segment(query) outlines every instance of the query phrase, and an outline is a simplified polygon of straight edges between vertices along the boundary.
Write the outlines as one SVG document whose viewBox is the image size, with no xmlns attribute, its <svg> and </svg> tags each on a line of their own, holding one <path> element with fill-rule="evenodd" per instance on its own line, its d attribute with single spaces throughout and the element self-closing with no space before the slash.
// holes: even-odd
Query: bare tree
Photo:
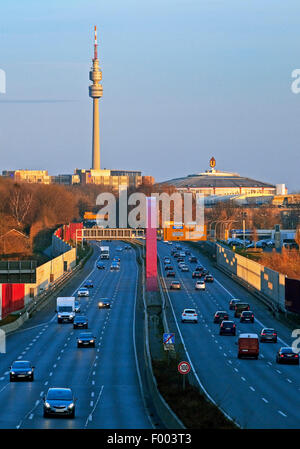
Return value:
<svg viewBox="0 0 300 449">
<path fill-rule="evenodd" d="M 23 189 L 19 184 L 15 184 L 10 196 L 9 200 L 10 210 L 11 214 L 16 221 L 18 226 L 20 226 L 23 224 L 26 217 L 29 212 L 32 203 L 33 197 L 32 193 Z"/>
</svg>

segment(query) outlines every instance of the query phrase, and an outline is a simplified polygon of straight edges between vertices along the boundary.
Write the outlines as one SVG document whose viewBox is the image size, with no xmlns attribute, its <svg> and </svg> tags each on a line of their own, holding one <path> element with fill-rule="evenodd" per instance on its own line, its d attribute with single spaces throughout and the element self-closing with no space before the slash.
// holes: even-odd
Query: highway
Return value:
<svg viewBox="0 0 300 449">
<path fill-rule="evenodd" d="M 193 247 L 183 243 L 182 248 L 187 249 L 198 258 L 198 262 L 209 270 L 214 277 L 214 283 L 206 283 L 206 291 L 195 291 L 196 279 L 192 279 L 192 272 L 197 264 L 190 263 L 187 256 L 185 261 L 190 268 L 190 272 L 180 272 L 176 259 L 171 256 L 171 249 L 175 247 L 159 241 L 158 248 L 164 279 L 177 323 L 178 328 L 170 330 L 176 333 L 178 340 L 181 333 L 188 354 L 198 377 L 206 391 L 221 408 L 227 414 L 243 428 L 283 428 L 295 429 L 300 427 L 300 419 L 298 409 L 298 397 L 300 389 L 300 373 L 298 365 L 278 365 L 275 360 L 277 350 L 282 346 L 290 346 L 292 342 L 290 329 L 276 320 L 260 301 L 213 266 L 210 260 Z M 259 334 L 263 327 L 274 327 L 278 332 L 278 343 L 260 343 L 260 352 L 259 359 L 238 359 L 236 342 L 239 333 L 250 332 Z M 255 323 L 241 323 L 233 315 L 233 311 L 229 310 L 229 302 L 232 297 L 242 299 L 249 303 L 255 317 Z M 229 319 L 235 321 L 237 328 L 237 336 L 219 336 L 219 325 L 213 323 L 214 313 L 218 310 L 225 310 L 229 312 Z M 196 308 L 198 315 L 199 323 L 181 323 L 181 314 L 184 308 Z M 171 263 L 176 273 L 176 278 L 166 278 L 163 263 L 163 256 L 170 256 Z M 182 290 L 170 290 L 169 285 L 174 280 L 179 280 L 182 284 Z"/>
<path fill-rule="evenodd" d="M 24 324 L 22 328 L 7 336 L 6 353 L 0 355 L 0 428 L 9 429 L 45 429 L 56 428 L 73 429 L 96 428 L 111 429 L 115 428 L 126 429 L 152 428 L 152 424 L 145 409 L 137 366 L 134 339 L 134 332 L 136 289 L 138 272 L 135 251 L 116 252 L 116 247 L 125 244 L 118 242 L 109 243 L 111 254 L 110 260 L 101 261 L 106 265 L 106 270 L 98 270 L 95 265 L 99 255 L 99 244 L 93 243 L 95 250 L 93 255 L 80 273 L 60 292 L 59 296 L 75 296 L 77 290 L 87 278 L 95 282 L 88 298 L 80 298 L 81 312 L 89 318 L 89 329 L 96 337 L 96 348 L 77 348 L 76 337 L 81 330 L 73 329 L 73 324 L 57 324 L 54 298 L 47 306 Z M 75 419 L 55 417 L 43 418 L 43 398 L 49 387 L 71 387 L 77 400 Z M 14 360 L 30 360 L 35 367 L 35 378 L 33 382 L 9 382 L 9 368 Z M 98 309 L 98 300 L 102 297 L 109 297 L 113 300 L 111 309 Z M 116 255 L 121 258 L 120 271 L 110 272 L 109 268 L 112 257 Z"/>
</svg>

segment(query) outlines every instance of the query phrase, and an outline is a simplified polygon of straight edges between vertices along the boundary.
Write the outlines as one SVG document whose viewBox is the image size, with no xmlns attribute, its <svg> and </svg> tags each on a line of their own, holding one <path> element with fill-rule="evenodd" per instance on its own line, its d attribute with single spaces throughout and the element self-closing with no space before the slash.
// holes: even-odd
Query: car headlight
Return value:
<svg viewBox="0 0 300 449">
<path fill-rule="evenodd" d="M 30 374 L 28 375 L 32 374 L 32 371 L 28 371 L 27 374 Z"/>
<path fill-rule="evenodd" d="M 58 318 L 61 318 L 61 316 L 62 315 L 58 314 Z"/>
<path fill-rule="evenodd" d="M 100 301 L 99 306 L 102 306 L 104 304 L 101 302 Z"/>
<path fill-rule="evenodd" d="M 68 409 L 72 409 L 74 407 L 74 403 L 71 403 L 68 407 Z"/>
<path fill-rule="evenodd" d="M 46 408 L 50 408 L 51 407 L 49 403 L 48 402 L 44 402 L 46 403 L 44 404 Z"/>
<path fill-rule="evenodd" d="M 94 343 L 94 340 L 90 340 L 90 343 Z"/>
<path fill-rule="evenodd" d="M 82 343 L 82 340 L 78 340 L 78 343 Z"/>
<path fill-rule="evenodd" d="M 11 371 L 11 374 L 15 374 L 15 372 L 13 371 Z"/>
</svg>

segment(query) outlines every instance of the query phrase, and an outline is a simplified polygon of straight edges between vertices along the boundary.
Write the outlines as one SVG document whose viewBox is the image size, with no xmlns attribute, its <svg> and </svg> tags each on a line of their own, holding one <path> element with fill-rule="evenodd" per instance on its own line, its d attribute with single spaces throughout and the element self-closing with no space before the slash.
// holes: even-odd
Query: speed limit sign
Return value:
<svg viewBox="0 0 300 449">
<path fill-rule="evenodd" d="M 178 364 L 178 369 L 179 373 L 183 374 L 184 375 L 189 373 L 191 369 L 191 367 L 189 363 L 185 361 L 183 361 Z"/>
</svg>

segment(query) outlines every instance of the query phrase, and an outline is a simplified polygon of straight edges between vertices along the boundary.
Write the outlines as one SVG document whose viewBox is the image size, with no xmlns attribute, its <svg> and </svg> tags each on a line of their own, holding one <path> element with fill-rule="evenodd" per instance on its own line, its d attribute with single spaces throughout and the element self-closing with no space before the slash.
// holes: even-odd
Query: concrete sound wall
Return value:
<svg viewBox="0 0 300 449">
<path fill-rule="evenodd" d="M 258 263 L 240 255 L 235 253 L 229 249 L 220 245 L 217 245 L 217 265 L 229 271 L 238 278 L 261 294 L 266 296 L 274 307 L 282 311 L 285 311 L 285 276 Z"/>
<path fill-rule="evenodd" d="M 50 283 L 57 281 L 66 271 L 70 271 L 72 269 L 76 266 L 76 250 L 77 249 L 73 248 L 48 262 L 38 267 L 36 271 L 36 284 L 25 284 L 25 305 L 31 300 L 33 293 L 35 297 L 39 293 L 43 290 L 41 289 L 45 290 L 49 287 Z"/>
</svg>

